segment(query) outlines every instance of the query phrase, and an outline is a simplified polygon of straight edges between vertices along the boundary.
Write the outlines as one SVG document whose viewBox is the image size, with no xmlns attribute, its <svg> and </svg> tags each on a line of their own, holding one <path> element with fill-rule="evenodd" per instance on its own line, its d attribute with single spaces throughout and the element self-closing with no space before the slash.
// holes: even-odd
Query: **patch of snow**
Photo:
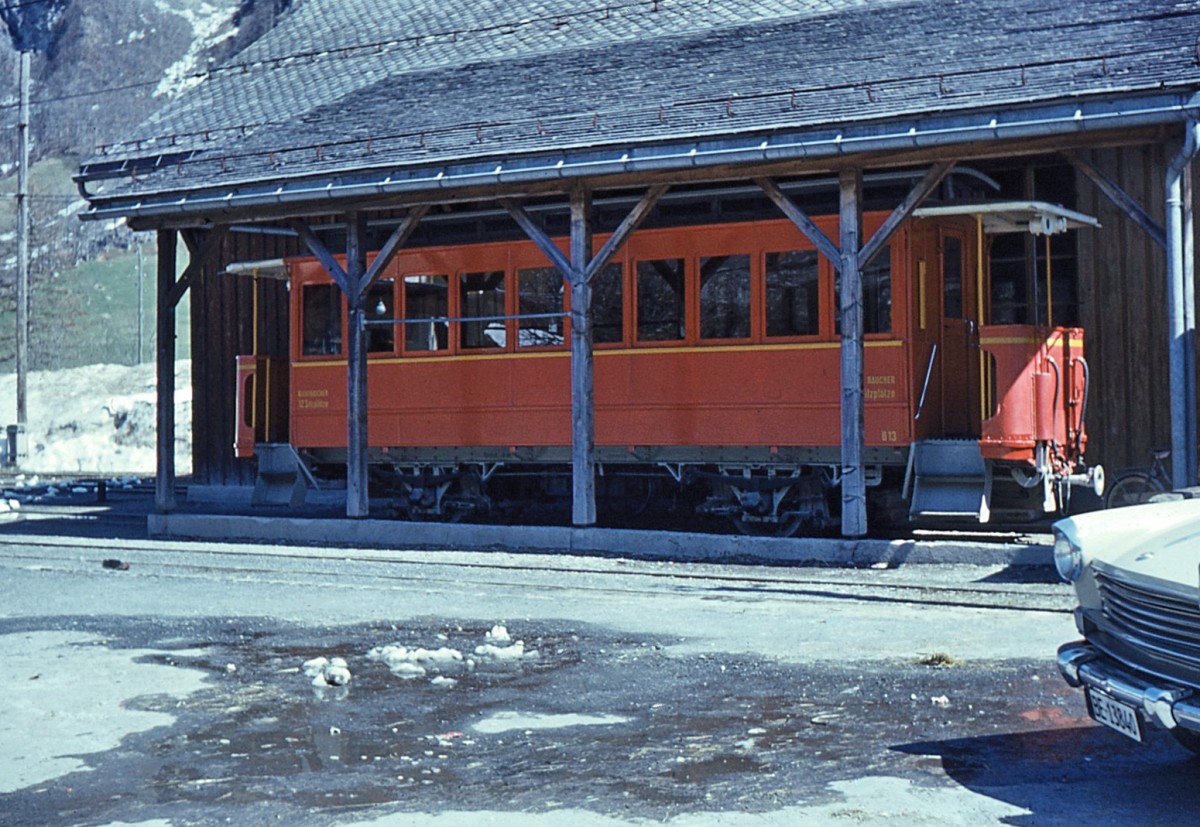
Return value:
<svg viewBox="0 0 1200 827">
<path fill-rule="evenodd" d="M 470 668 L 459 650 L 443 647 L 433 650 L 418 647 L 414 649 L 398 644 L 373 647 L 366 655 L 370 659 L 384 663 L 392 673 L 403 679 L 409 680 L 423 677 L 431 671 L 437 675 L 449 671 L 458 673 Z"/>
<path fill-rule="evenodd" d="M 843 824 L 859 827 L 893 827 L 897 825 L 925 825 L 929 827 L 965 827 L 1032 822 L 1033 811 L 958 785 L 919 785 L 901 777 L 871 776 L 830 783 L 829 788 L 837 797 L 829 803 L 793 804 L 759 812 L 715 811 L 684 813 L 653 823 L 664 827 L 765 827 L 772 824 L 793 827 L 821 827 Z M 543 813 L 521 812 L 518 818 L 499 808 L 499 802 L 494 810 L 473 811 L 444 809 L 434 813 L 395 813 L 364 820 L 338 822 L 341 827 L 469 827 L 480 824 L 501 824 L 516 820 L 524 827 L 551 827 L 568 823 L 574 827 L 626 827 L 651 824 L 646 820 L 579 809 L 553 809 Z"/>
<path fill-rule="evenodd" d="M 506 661 L 517 660 L 527 657 L 537 657 L 536 651 L 530 650 L 527 654 L 523 641 L 517 641 L 508 646 L 497 646 L 493 644 L 485 644 L 475 647 L 474 653 L 481 658 L 499 661 Z"/>
<path fill-rule="evenodd" d="M 31 371 L 28 376 L 28 421 L 26 429 L 27 457 L 20 462 L 21 471 L 42 474 L 101 474 L 152 475 L 156 469 L 155 365 L 145 364 L 138 366 L 94 365 L 55 371 Z M 176 424 L 175 463 L 179 474 L 191 473 L 191 406 L 190 360 L 180 360 L 176 366 L 175 420 Z M 16 374 L 0 375 L 0 426 L 16 421 Z M 24 484 L 37 485 L 26 477 Z"/>
<path fill-rule="evenodd" d="M 0 659 L 5 663 L 5 715 L 0 718 L 0 794 L 8 793 L 73 772 L 90 769 L 85 755 L 113 749 L 131 734 L 172 724 L 175 716 L 165 713 L 131 709 L 129 701 L 136 697 L 160 694 L 182 697 L 203 688 L 204 672 L 146 661 L 156 652 L 109 648 L 94 634 L 43 631 L 0 635 Z"/>
<path fill-rule="evenodd" d="M 88 206 L 88 202 L 84 199 L 80 198 L 57 212 L 58 216 L 63 217 L 69 217 L 83 210 Z"/>
<path fill-rule="evenodd" d="M 609 726 L 631 722 L 630 718 L 617 715 L 547 714 L 510 711 L 502 711 L 491 715 L 471 726 L 475 731 L 486 734 L 497 734 L 514 730 L 527 731 L 557 729 L 580 726 Z"/>
<path fill-rule="evenodd" d="M 153 93 L 155 97 L 164 96 L 172 97 L 198 84 L 203 79 L 201 61 L 203 53 L 219 43 L 236 35 L 237 29 L 230 24 L 237 4 L 228 0 L 213 3 L 204 1 L 181 2 L 177 0 L 155 0 L 156 7 L 162 14 L 172 14 L 182 17 L 192 26 L 193 40 L 187 52 L 165 71 L 163 78 Z"/>
</svg>

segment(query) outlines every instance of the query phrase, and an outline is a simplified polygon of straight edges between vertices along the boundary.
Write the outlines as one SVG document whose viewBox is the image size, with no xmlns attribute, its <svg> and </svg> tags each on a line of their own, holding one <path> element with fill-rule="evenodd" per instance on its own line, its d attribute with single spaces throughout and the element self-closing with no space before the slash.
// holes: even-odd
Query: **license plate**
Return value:
<svg viewBox="0 0 1200 827">
<path fill-rule="evenodd" d="M 1121 702 L 1107 694 L 1088 686 L 1085 692 L 1090 716 L 1098 722 L 1138 742 L 1142 741 L 1141 721 L 1137 711 L 1134 707 Z"/>
</svg>

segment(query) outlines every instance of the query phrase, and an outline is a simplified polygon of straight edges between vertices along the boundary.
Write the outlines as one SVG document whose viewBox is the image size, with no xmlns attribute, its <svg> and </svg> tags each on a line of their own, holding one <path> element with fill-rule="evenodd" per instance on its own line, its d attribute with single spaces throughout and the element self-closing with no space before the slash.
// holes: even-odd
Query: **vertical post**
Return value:
<svg viewBox="0 0 1200 827">
<path fill-rule="evenodd" d="M 592 256 L 591 194 L 583 186 L 577 186 L 571 193 L 570 261 L 571 267 L 571 369 L 573 524 L 577 526 L 590 526 L 596 523 L 594 456 L 593 342 L 591 301 L 592 289 L 586 277 L 586 270 Z"/>
<path fill-rule="evenodd" d="M 143 361 L 143 352 L 144 286 L 143 251 L 141 237 L 136 240 L 137 262 L 137 314 L 136 333 L 137 337 L 136 350 L 136 364 L 141 365 Z"/>
<path fill-rule="evenodd" d="M 1189 161 L 1182 174 L 1182 272 L 1184 315 L 1185 401 L 1187 433 L 1184 445 L 1187 451 L 1185 463 L 1188 487 L 1198 484 L 1198 465 L 1200 461 L 1200 448 L 1198 444 L 1197 399 L 1196 320 L 1194 223 L 1193 161 Z"/>
<path fill-rule="evenodd" d="M 842 534 L 848 537 L 864 536 L 867 530 L 863 452 L 865 442 L 864 387 L 863 293 L 860 255 L 862 174 L 859 168 L 843 170 L 839 175 L 840 195 L 840 213 L 839 217 L 841 260 L 840 275 L 841 361 L 841 410 L 842 444 L 841 452 Z"/>
<path fill-rule="evenodd" d="M 28 420 L 27 383 L 28 379 L 29 299 L 29 233 L 30 227 L 28 190 L 30 154 L 28 136 L 30 115 L 31 51 L 20 52 L 20 96 L 18 124 L 19 157 L 17 203 L 18 233 L 18 254 L 16 326 L 17 422 L 22 429 Z"/>
<path fill-rule="evenodd" d="M 1187 487 L 1196 477 L 1195 458 L 1196 412 L 1195 403 L 1194 308 L 1188 308 L 1188 301 L 1194 302 L 1194 286 L 1187 285 L 1189 269 L 1185 265 L 1185 251 L 1192 249 L 1192 242 L 1185 238 L 1185 214 L 1183 178 L 1191 162 L 1200 150 L 1200 122 L 1191 119 L 1186 125 L 1184 145 L 1179 152 L 1168 164 L 1165 185 L 1165 218 L 1168 298 L 1169 382 L 1171 397 L 1171 479 L 1173 488 Z"/>
<path fill-rule="evenodd" d="M 347 214 L 346 265 L 348 316 L 347 424 L 347 495 L 346 512 L 348 517 L 364 517 L 369 515 L 368 468 L 367 458 L 368 446 L 367 423 L 368 419 L 367 356 L 363 279 L 366 271 L 365 222 L 361 213 Z"/>
<path fill-rule="evenodd" d="M 175 394 L 175 304 L 171 299 L 176 280 L 177 235 L 174 230 L 158 230 L 156 341 L 156 375 L 157 461 L 155 504 L 158 511 L 167 512 L 176 509 L 174 448 L 175 438 L 174 398 Z"/>
</svg>

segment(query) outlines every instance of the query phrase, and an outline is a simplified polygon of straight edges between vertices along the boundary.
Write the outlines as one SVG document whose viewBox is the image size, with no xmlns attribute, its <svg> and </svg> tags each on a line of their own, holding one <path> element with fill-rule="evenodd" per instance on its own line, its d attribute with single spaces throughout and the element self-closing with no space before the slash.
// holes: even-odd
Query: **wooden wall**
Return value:
<svg viewBox="0 0 1200 827">
<path fill-rule="evenodd" d="M 253 280 L 248 276 L 223 274 L 224 267 L 233 262 L 269 260 L 300 254 L 297 240 L 282 236 L 229 233 L 216 260 L 190 288 L 193 403 L 193 481 L 202 484 L 253 484 L 255 464 L 252 460 L 236 459 L 233 450 L 235 421 L 236 355 L 253 353 Z M 259 354 L 286 357 L 288 350 L 288 295 L 284 281 L 259 279 Z"/>
<path fill-rule="evenodd" d="M 1147 235 L 1104 197 L 1085 176 L 1077 176 L 1078 210 L 1098 217 L 1103 228 L 1078 234 L 1080 265 L 1079 292 L 1081 321 L 1086 330 L 1085 352 L 1092 372 L 1092 389 L 1087 419 L 1089 436 L 1087 456 L 1090 463 L 1101 463 L 1111 472 L 1127 466 L 1148 464 L 1151 448 L 1170 445 L 1170 393 L 1168 363 L 1167 296 L 1164 252 Z M 1104 173 L 1135 199 L 1161 224 L 1164 219 L 1164 186 L 1169 147 L 1160 144 L 1090 151 L 1089 157 Z"/>
</svg>

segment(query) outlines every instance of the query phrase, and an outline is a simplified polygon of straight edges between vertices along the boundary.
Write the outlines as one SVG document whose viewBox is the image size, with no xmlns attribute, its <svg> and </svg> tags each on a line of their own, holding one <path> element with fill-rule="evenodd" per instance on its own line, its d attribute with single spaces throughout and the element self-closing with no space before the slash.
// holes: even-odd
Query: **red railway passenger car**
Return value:
<svg viewBox="0 0 1200 827">
<path fill-rule="evenodd" d="M 594 418 L 602 522 L 667 502 L 731 520 L 743 530 L 789 533 L 803 525 L 819 530 L 836 520 L 840 466 L 840 348 L 836 270 L 790 222 L 777 220 L 638 231 L 594 281 Z M 870 498 L 884 514 L 903 506 L 913 518 L 964 516 L 987 521 L 1000 486 L 1022 493 L 1041 510 L 1062 504 L 1066 484 L 1096 481 L 1083 462 L 1088 375 L 1080 328 L 990 324 L 985 224 L 996 230 L 1000 211 L 965 210 L 927 210 L 906 221 L 864 271 L 866 463 Z M 374 493 L 389 489 L 404 516 L 449 519 L 545 502 L 569 487 L 571 444 L 569 297 L 562 278 L 531 241 L 413 248 L 399 253 L 371 289 L 368 301 L 369 458 Z M 287 370 L 287 439 L 310 470 L 334 472 L 346 460 L 346 301 L 315 258 L 287 261 L 291 300 L 290 357 Z M 246 457 L 267 437 L 262 400 L 270 360 L 241 358 L 237 452 Z M 881 225 L 886 214 L 867 213 L 864 238 Z M 837 238 L 836 216 L 816 220 L 830 238 Z M 1063 229 L 1069 220 L 1053 218 L 1044 229 Z M 1008 205 L 1019 216 L 1042 207 Z"/>
</svg>

